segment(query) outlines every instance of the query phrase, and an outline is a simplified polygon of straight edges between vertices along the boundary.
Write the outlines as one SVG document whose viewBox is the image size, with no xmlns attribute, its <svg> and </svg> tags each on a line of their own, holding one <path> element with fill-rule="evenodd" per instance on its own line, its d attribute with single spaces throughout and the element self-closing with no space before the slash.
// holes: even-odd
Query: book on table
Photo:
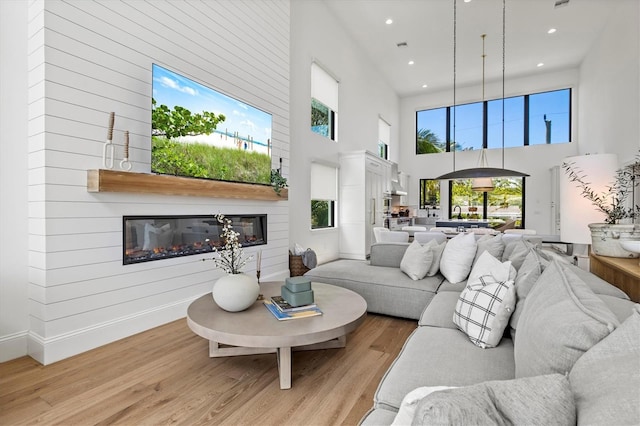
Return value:
<svg viewBox="0 0 640 426">
<path fill-rule="evenodd" d="M 275 304 L 272 300 L 264 300 L 264 305 L 279 321 L 311 317 L 315 316 L 322 315 L 322 311 L 317 307 L 312 307 L 304 310 L 300 310 L 291 312 L 283 312 L 278 309 Z"/>
<path fill-rule="evenodd" d="M 271 296 L 271 300 L 281 312 L 292 312 L 304 310 L 317 307 L 315 303 L 304 305 L 299 306 L 295 307 L 290 304 L 281 296 Z"/>
</svg>

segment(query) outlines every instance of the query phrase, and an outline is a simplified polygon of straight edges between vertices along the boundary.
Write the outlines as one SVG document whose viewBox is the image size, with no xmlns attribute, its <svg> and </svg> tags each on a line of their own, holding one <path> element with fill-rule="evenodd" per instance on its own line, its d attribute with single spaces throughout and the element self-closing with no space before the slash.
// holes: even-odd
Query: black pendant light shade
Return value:
<svg viewBox="0 0 640 426">
<path fill-rule="evenodd" d="M 434 179 L 442 180 L 455 179 L 464 179 L 502 177 L 527 177 L 531 175 L 512 170 L 500 168 L 482 167 L 477 167 L 475 168 L 463 169 L 447 173 Z"/>
</svg>

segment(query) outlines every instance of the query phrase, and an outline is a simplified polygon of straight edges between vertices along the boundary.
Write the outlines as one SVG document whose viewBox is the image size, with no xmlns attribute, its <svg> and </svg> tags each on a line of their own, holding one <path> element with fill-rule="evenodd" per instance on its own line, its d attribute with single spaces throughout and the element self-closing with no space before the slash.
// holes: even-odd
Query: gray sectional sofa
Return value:
<svg viewBox="0 0 640 426">
<path fill-rule="evenodd" d="M 313 281 L 333 284 L 353 290 L 365 297 L 370 312 L 417 319 L 417 327 L 380 383 L 374 397 L 373 406 L 360 423 L 367 425 L 418 424 L 640 424 L 640 305 L 633 303 L 623 292 L 592 274 L 567 263 L 548 258 L 535 244 L 511 241 L 503 244 L 502 254 L 492 253 L 499 261 L 511 261 L 516 274 L 513 287 L 516 301 L 507 318 L 508 323 L 497 346 L 485 349 L 475 344 L 452 319 L 468 282 L 451 283 L 440 273 L 414 281 L 399 269 L 409 243 L 379 243 L 372 245 L 370 261 L 339 260 L 318 266 L 305 274 Z"/>
</svg>

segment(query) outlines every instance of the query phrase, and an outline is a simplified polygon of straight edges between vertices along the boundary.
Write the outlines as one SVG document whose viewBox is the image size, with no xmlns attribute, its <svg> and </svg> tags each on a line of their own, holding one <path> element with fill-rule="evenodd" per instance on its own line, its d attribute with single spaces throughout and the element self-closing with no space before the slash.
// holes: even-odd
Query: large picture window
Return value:
<svg viewBox="0 0 640 426">
<path fill-rule="evenodd" d="M 454 143 L 457 151 L 464 150 L 478 150 L 484 148 L 503 148 L 503 106 L 502 99 L 498 99 L 455 106 L 455 133 L 453 127 L 454 108 L 450 106 L 416 112 L 416 154 L 425 154 L 451 151 Z M 513 97 L 504 99 L 504 147 L 512 147 L 545 144 L 567 143 L 571 141 L 571 89 L 558 90 Z"/>
<path fill-rule="evenodd" d="M 471 190 L 471 179 L 463 180 L 450 180 L 450 189 L 449 209 L 452 219 L 476 219 L 489 220 L 491 228 L 502 230 L 512 228 L 524 228 L 525 178 L 519 177 L 492 178 L 495 190 L 488 192 L 479 192 Z"/>
</svg>

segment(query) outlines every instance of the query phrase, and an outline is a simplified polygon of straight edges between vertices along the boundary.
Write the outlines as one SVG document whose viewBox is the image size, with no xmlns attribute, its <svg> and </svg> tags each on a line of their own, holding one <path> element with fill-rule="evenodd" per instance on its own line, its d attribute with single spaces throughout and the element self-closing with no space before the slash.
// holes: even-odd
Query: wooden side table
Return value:
<svg viewBox="0 0 640 426">
<path fill-rule="evenodd" d="M 633 302 L 640 303 L 640 267 L 638 258 L 619 258 L 600 256 L 590 253 L 590 271 L 601 278 L 624 291 L 630 298 Z"/>
</svg>

